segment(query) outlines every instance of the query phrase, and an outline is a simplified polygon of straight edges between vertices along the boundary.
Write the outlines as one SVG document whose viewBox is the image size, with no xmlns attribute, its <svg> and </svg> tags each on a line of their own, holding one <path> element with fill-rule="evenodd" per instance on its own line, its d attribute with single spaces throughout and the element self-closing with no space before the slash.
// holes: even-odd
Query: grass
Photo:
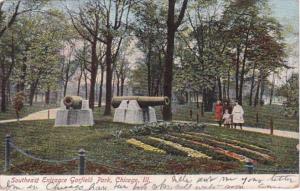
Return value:
<svg viewBox="0 0 300 191">
<path fill-rule="evenodd" d="M 273 125 L 274 129 L 293 131 L 299 132 L 299 123 L 297 118 L 284 117 L 284 110 L 283 106 L 277 105 L 268 105 L 262 106 L 255 108 L 247 105 L 243 106 L 245 114 L 244 116 L 245 122 L 245 126 L 248 126 L 262 128 L 270 128 L 270 124 L 271 116 L 273 119 Z M 183 105 L 173 104 L 172 107 L 173 120 L 192 121 L 197 121 L 197 109 L 196 104 L 189 104 Z M 205 112 L 203 117 L 199 113 L 199 122 L 215 122 L 214 116 L 214 112 Z M 158 119 L 162 119 L 161 112 L 161 107 L 156 107 Z M 258 123 L 256 123 L 256 113 L 258 113 Z M 190 116 L 190 110 L 192 110 L 192 119 Z"/>
<path fill-rule="evenodd" d="M 87 151 L 87 174 L 177 174 L 181 173 L 185 174 L 226 173 L 246 173 L 244 165 L 236 161 L 230 160 L 198 159 L 172 154 L 163 155 L 158 153 L 148 152 L 125 143 L 128 138 L 136 138 L 140 140 L 147 139 L 146 137 L 136 136 L 129 132 L 133 126 L 129 125 L 111 122 L 111 117 L 101 117 L 103 111 L 98 109 L 94 113 L 95 123 L 95 127 L 53 127 L 54 121 L 52 120 L 17 122 L 4 124 L 0 124 L 0 137 L 3 141 L 6 134 L 11 134 L 13 142 L 18 146 L 29 153 L 40 158 L 60 160 L 76 157 L 78 156 L 78 150 L 82 148 Z M 271 154 L 275 156 L 275 161 L 271 164 L 266 164 L 258 163 L 256 167 L 258 169 L 270 171 L 273 169 L 294 169 L 296 172 L 299 168 L 299 162 L 298 154 L 296 147 L 298 140 L 278 137 L 251 132 L 246 132 L 233 129 L 228 129 L 213 127 L 206 127 L 205 133 L 217 137 L 236 139 L 254 145 L 261 146 L 270 150 Z M 64 164 L 54 164 L 43 162 L 36 162 L 13 151 L 12 154 L 12 162 L 13 166 L 9 174 L 78 174 L 78 161 L 74 161 Z M 0 157 L 4 155 L 4 142 L 0 140 Z M 0 159 L 0 167 L 4 166 L 3 156 Z M 118 132 L 122 132 L 120 137 L 116 136 Z M 163 139 L 164 135 L 155 135 Z M 0 174 L 4 172 L 0 168 Z"/>
<path fill-rule="evenodd" d="M 29 114 L 43 110 L 44 110 L 57 107 L 58 106 L 54 104 L 46 105 L 43 103 L 33 103 L 33 106 L 25 105 L 20 114 L 20 116 L 21 118 L 27 116 Z M 16 114 L 14 109 L 10 104 L 7 111 L 5 112 L 0 112 L 0 120 L 14 119 L 16 118 Z"/>
</svg>

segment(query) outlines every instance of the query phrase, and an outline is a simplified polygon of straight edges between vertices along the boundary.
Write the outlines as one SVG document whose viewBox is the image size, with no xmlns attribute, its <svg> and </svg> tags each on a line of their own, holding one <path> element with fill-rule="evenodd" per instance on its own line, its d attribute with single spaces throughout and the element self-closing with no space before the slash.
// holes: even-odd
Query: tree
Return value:
<svg viewBox="0 0 300 191">
<path fill-rule="evenodd" d="M 137 45 L 140 50 L 144 53 L 145 57 L 145 63 L 147 67 L 147 82 L 148 94 L 149 96 L 158 95 L 162 94 L 161 90 L 162 82 L 162 75 L 164 62 L 166 41 L 166 23 L 163 22 L 166 16 L 167 11 L 165 6 L 160 4 L 160 3 L 149 0 L 140 3 L 133 7 L 134 12 L 136 19 L 135 24 L 133 28 L 135 36 L 138 38 Z"/>
<path fill-rule="evenodd" d="M 42 8 L 42 6 L 46 4 L 49 0 L 29 0 L 25 1 L 19 0 L 11 2 L 9 2 L 5 0 L 4 0 L 0 2 L 0 20 L 1 24 L 0 31 L 0 39 L 8 29 L 14 24 L 17 19 L 17 17 L 21 15 L 29 12 L 38 11 Z M 9 10 L 13 10 L 11 12 L 7 11 Z"/>
<path fill-rule="evenodd" d="M 287 98 L 287 106 L 295 109 L 298 110 L 299 104 L 299 76 L 297 73 L 293 73 L 287 81 L 287 82 L 277 89 L 277 95 Z"/>
<path fill-rule="evenodd" d="M 65 30 L 61 27 L 63 22 L 64 22 L 63 18 L 58 15 L 55 17 L 48 15 L 44 16 L 34 16 L 35 23 L 33 28 L 35 36 L 37 37 L 32 40 L 31 45 L 29 48 L 30 56 L 27 63 L 27 69 L 26 82 L 30 85 L 29 96 L 29 104 L 32 105 L 34 96 L 36 91 L 39 86 L 46 92 L 46 103 L 48 103 L 49 99 L 50 90 L 55 89 L 58 83 L 60 75 L 59 66 L 59 61 L 61 57 L 60 52 L 63 47 L 63 38 Z"/>
<path fill-rule="evenodd" d="M 79 61 L 74 58 L 75 46 L 76 42 L 74 40 L 70 39 L 65 43 L 65 45 L 64 52 L 61 60 L 61 77 L 63 84 L 63 94 L 64 98 L 66 95 L 68 84 L 68 83 L 70 79 L 75 73 L 76 72 L 79 65 Z"/>
<path fill-rule="evenodd" d="M 192 95 L 202 93 L 205 110 L 210 111 L 212 110 L 212 106 L 215 99 L 222 99 L 222 84 L 221 80 L 228 77 L 228 73 L 230 70 L 230 65 L 229 56 L 230 50 L 228 46 L 228 33 L 222 21 L 217 20 L 219 15 L 218 10 L 222 4 L 218 1 L 211 0 L 213 1 L 198 1 L 191 3 L 187 15 L 189 21 L 186 30 L 180 32 L 180 39 L 178 45 L 178 52 L 180 63 L 175 74 L 175 81 L 177 81 L 177 89 L 183 93 L 188 89 Z M 218 86 L 218 96 L 212 95 Z"/>
<path fill-rule="evenodd" d="M 108 4 L 106 2 L 98 4 L 105 10 L 101 12 L 102 17 L 104 22 L 102 26 L 105 28 L 101 29 L 104 31 L 103 38 L 99 38 L 100 41 L 106 44 L 106 50 L 105 54 L 106 60 L 105 64 L 106 68 L 106 99 L 104 115 L 111 115 L 111 111 L 112 89 L 112 85 L 113 63 L 115 63 L 117 57 L 125 34 L 126 34 L 128 26 L 128 20 L 131 7 L 135 1 L 131 0 L 118 0 L 120 1 L 109 0 Z M 110 11 L 115 7 L 114 14 Z M 114 43 L 115 47 L 112 47 Z M 113 53 L 113 48 L 115 50 Z"/>
<path fill-rule="evenodd" d="M 115 68 L 117 80 L 117 96 L 123 96 L 124 90 L 125 79 L 128 77 L 130 70 L 129 65 L 129 61 L 126 59 L 125 54 L 120 54 L 120 58 L 121 56 L 120 60 L 119 58 L 116 64 L 116 70 Z"/>
<path fill-rule="evenodd" d="M 95 1 L 88 1 L 85 5 L 79 8 L 79 12 L 76 12 L 68 10 L 72 23 L 75 29 L 82 38 L 90 43 L 91 51 L 91 62 L 84 68 L 89 72 L 91 77 L 90 84 L 89 103 L 89 107 L 93 109 L 95 100 L 95 90 L 96 80 L 98 68 L 98 57 L 97 52 L 98 40 L 101 34 L 100 31 L 101 20 L 100 16 L 101 8 L 99 2 Z"/>
<path fill-rule="evenodd" d="M 16 53 L 17 49 L 16 44 L 16 36 L 14 32 L 12 31 L 10 35 L 8 35 L 2 36 L 0 50 L 1 48 L 0 61 L 0 66 L 1 78 L 0 76 L 1 83 L 0 81 L 1 87 L 1 112 L 5 112 L 7 109 L 7 95 L 6 97 L 7 91 L 7 86 L 11 75 L 16 64 Z"/>
<path fill-rule="evenodd" d="M 172 92 L 173 72 L 173 64 L 174 48 L 175 34 L 183 19 L 187 6 L 188 0 L 184 0 L 181 7 L 178 17 L 175 14 L 175 10 L 176 0 L 169 0 L 168 3 L 168 8 L 167 29 L 167 44 L 166 57 L 164 69 L 164 96 L 166 96 L 171 100 L 172 100 Z M 163 107 L 163 119 L 168 121 L 172 119 L 171 104 L 170 100 L 170 104 Z"/>
<path fill-rule="evenodd" d="M 6 95 L 7 87 L 8 86 L 10 77 L 17 62 L 17 58 L 16 55 L 19 47 L 17 39 L 19 37 L 19 33 L 15 33 L 20 30 L 15 25 L 15 29 L 10 30 L 16 22 L 18 17 L 25 14 L 29 12 L 38 11 L 48 0 L 40 0 L 34 1 L 30 0 L 25 2 L 25 1 L 18 0 L 13 2 L 1 1 L 0 4 L 0 40 L 4 40 L 3 41 L 2 47 L 6 46 L 5 44 L 7 43 L 11 46 L 4 49 L 10 48 L 8 49 L 12 52 L 9 53 L 6 51 L 9 55 L 4 55 L 2 50 L 1 67 L 1 74 L 2 72 L 1 79 L 1 110 L 2 112 L 6 111 L 6 104 L 7 99 Z M 6 34 L 9 29 L 12 34 Z M 4 39 L 2 38 L 8 38 L 11 40 Z M 23 27 L 19 25 L 18 27 Z M 8 61 L 8 57 L 10 58 Z"/>
</svg>

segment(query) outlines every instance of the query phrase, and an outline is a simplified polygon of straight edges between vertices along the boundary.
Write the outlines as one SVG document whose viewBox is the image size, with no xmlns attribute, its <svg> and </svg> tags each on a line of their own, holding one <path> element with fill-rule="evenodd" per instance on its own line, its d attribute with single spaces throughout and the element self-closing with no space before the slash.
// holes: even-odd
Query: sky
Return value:
<svg viewBox="0 0 300 191">
<path fill-rule="evenodd" d="M 275 18 L 277 18 L 280 23 L 285 26 L 287 25 L 292 26 L 293 30 L 296 35 L 288 34 L 286 35 L 285 40 L 288 44 L 294 44 L 294 45 L 291 52 L 288 52 L 288 56 L 287 61 L 288 65 L 289 65 L 295 68 L 294 69 L 287 71 L 283 72 L 280 76 L 284 76 L 283 79 L 290 75 L 294 72 L 299 72 L 299 0 L 269 0 L 270 7 L 272 12 L 272 16 L 273 14 Z M 280 80 L 277 81 L 280 83 Z"/>
</svg>

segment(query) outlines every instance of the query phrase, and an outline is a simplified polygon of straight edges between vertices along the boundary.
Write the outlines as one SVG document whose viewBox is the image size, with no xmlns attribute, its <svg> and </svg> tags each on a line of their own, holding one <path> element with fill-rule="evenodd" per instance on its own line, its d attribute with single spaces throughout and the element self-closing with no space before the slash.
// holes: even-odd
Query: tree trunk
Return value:
<svg viewBox="0 0 300 191">
<path fill-rule="evenodd" d="M 89 107 L 92 109 L 94 109 L 95 95 L 95 88 L 97 75 L 98 67 L 97 49 L 97 37 L 94 37 L 94 39 L 92 45 L 91 52 L 92 50 L 91 57 L 92 57 L 91 64 L 91 73 L 90 71 L 91 76 L 90 85 L 89 102 Z"/>
<path fill-rule="evenodd" d="M 25 82 L 26 76 L 27 64 L 26 66 L 27 57 L 24 57 L 23 59 L 23 63 L 21 69 L 20 84 L 20 91 L 24 91 L 25 89 Z"/>
<path fill-rule="evenodd" d="M 37 104 L 38 100 L 38 91 L 36 91 L 35 96 L 35 101 Z"/>
<path fill-rule="evenodd" d="M 258 103 L 259 95 L 260 86 L 261 82 L 261 78 L 260 77 L 257 83 L 257 87 L 255 96 L 254 101 L 254 107 L 256 107 Z"/>
<path fill-rule="evenodd" d="M 173 71 L 173 64 L 174 48 L 175 34 L 184 16 L 187 5 L 188 0 L 184 0 L 178 17 L 176 23 L 175 20 L 176 16 L 175 15 L 175 8 L 176 0 L 169 0 L 168 7 L 167 29 L 167 44 L 166 57 L 164 69 L 164 96 L 166 96 L 170 99 L 170 103 L 168 105 L 164 105 L 163 110 L 163 119 L 167 121 L 171 121 L 172 119 L 172 93 Z"/>
<path fill-rule="evenodd" d="M 124 87 L 125 79 L 123 78 L 121 78 L 121 96 L 125 95 L 124 94 Z"/>
<path fill-rule="evenodd" d="M 104 73 L 104 68 L 105 67 L 101 66 L 101 77 L 100 81 L 99 94 L 98 103 L 98 107 L 101 107 L 102 103 L 102 97 L 103 87 Z"/>
<path fill-rule="evenodd" d="M 245 46 L 244 53 L 243 57 L 242 68 L 240 76 L 240 80 L 239 95 L 239 102 L 241 106 L 243 102 L 243 90 L 244 82 L 245 68 L 246 62 L 248 51 L 248 41 L 249 39 L 250 27 L 249 27 L 247 32 Z"/>
<path fill-rule="evenodd" d="M 33 105 L 33 101 L 36 90 L 39 80 L 35 80 L 37 81 L 31 83 L 30 86 L 29 102 L 29 105 L 32 106 Z"/>
<path fill-rule="evenodd" d="M 245 67 L 245 60 L 242 65 L 242 69 L 240 75 L 240 82 L 239 86 L 240 84 L 239 91 L 238 100 L 240 105 L 244 104 L 243 103 L 243 87 L 244 83 Z"/>
<path fill-rule="evenodd" d="M 230 92 L 229 94 L 230 84 L 230 69 L 228 69 L 227 83 L 227 95 L 228 101 L 230 98 L 230 94 L 229 96 Z"/>
<path fill-rule="evenodd" d="M 222 92 L 223 96 L 223 99 L 227 99 L 226 92 L 226 84 L 224 80 L 223 83 L 223 89 L 222 90 L 223 94 Z"/>
<path fill-rule="evenodd" d="M 66 95 L 67 89 L 69 78 L 69 66 L 68 64 L 67 69 L 65 73 L 65 78 L 64 89 L 64 93 L 63 91 L 64 98 Z"/>
<path fill-rule="evenodd" d="M 217 80 L 218 84 L 218 92 L 219 96 L 218 94 L 218 99 L 221 100 L 223 99 L 222 92 L 222 86 L 220 77 L 219 76 Z"/>
<path fill-rule="evenodd" d="M 67 88 L 68 82 L 67 78 L 64 84 L 64 91 L 63 94 L 65 98 L 66 95 Z"/>
<path fill-rule="evenodd" d="M 45 104 L 48 105 L 49 105 L 50 101 L 50 88 L 48 85 L 47 90 L 45 93 Z"/>
<path fill-rule="evenodd" d="M 173 28 L 173 26 L 174 25 L 168 24 L 167 45 L 166 58 L 164 74 L 164 96 L 166 96 L 170 99 L 170 103 L 168 105 L 164 105 L 163 110 L 163 119 L 167 121 L 171 121 L 172 119 L 172 108 L 171 110 L 172 104 L 172 91 L 173 71 L 173 62 L 174 48 L 174 44 L 175 32 Z M 169 9 L 169 14 L 173 14 L 171 15 L 174 16 L 174 9 L 170 11 L 170 7 Z M 172 19 L 168 20 L 169 24 L 170 22 L 174 23 L 174 18 Z"/>
<path fill-rule="evenodd" d="M 149 42 L 148 52 L 147 61 L 147 76 L 148 92 L 148 96 L 151 96 L 152 95 L 151 88 L 151 53 L 152 55 L 151 51 L 152 47 L 151 46 L 151 42 Z"/>
<path fill-rule="evenodd" d="M 87 74 L 85 71 L 84 73 L 85 87 L 85 98 L 87 101 L 88 97 L 88 85 L 87 78 Z"/>
<path fill-rule="evenodd" d="M 275 74 L 273 73 L 272 79 L 272 83 L 270 93 L 270 99 L 269 104 L 272 105 L 272 101 L 274 93 L 275 79 Z"/>
<path fill-rule="evenodd" d="M 239 100 L 239 65 L 240 49 L 240 45 L 237 46 L 236 62 L 236 72 L 235 76 L 236 90 L 235 88 L 236 94 L 236 100 Z"/>
<path fill-rule="evenodd" d="M 112 77 L 113 75 L 112 82 L 112 98 L 114 96 L 115 84 L 115 75 L 113 70 L 112 73 Z"/>
<path fill-rule="evenodd" d="M 7 87 L 7 95 L 8 93 L 7 98 L 7 103 L 8 105 L 11 101 L 11 84 L 9 79 L 8 78 Z"/>
<path fill-rule="evenodd" d="M 260 94 L 259 103 L 262 107 L 263 103 L 264 105 L 263 98 L 265 87 L 265 79 L 262 79 L 261 82 L 261 89 Z"/>
<path fill-rule="evenodd" d="M 254 86 L 255 78 L 255 74 L 256 64 L 254 64 L 252 75 L 251 80 L 250 92 L 249 101 L 249 106 L 252 106 L 252 101 Z"/>
<path fill-rule="evenodd" d="M 80 74 L 78 80 L 77 92 L 77 96 L 81 95 L 80 94 L 81 81 L 83 72 L 81 69 Z"/>
<path fill-rule="evenodd" d="M 117 96 L 121 95 L 120 94 L 120 79 L 117 75 Z"/>
<path fill-rule="evenodd" d="M 2 79 L 1 84 L 1 112 L 5 112 L 7 111 L 6 98 L 6 80 L 4 79 Z"/>
<path fill-rule="evenodd" d="M 113 38 L 110 36 L 107 37 L 106 52 L 106 103 L 105 108 L 104 115 L 111 115 L 111 108 L 112 90 L 112 51 L 111 53 L 112 46 L 112 42 Z"/>
</svg>

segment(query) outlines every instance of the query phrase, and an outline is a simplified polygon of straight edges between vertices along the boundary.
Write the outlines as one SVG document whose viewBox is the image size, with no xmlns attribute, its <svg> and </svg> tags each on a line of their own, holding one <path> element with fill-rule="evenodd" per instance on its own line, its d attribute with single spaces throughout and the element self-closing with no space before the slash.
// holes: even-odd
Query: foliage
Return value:
<svg viewBox="0 0 300 191">
<path fill-rule="evenodd" d="M 24 92 L 20 92 L 16 93 L 16 94 L 13 100 L 13 104 L 17 117 L 18 120 L 20 117 L 20 113 L 24 106 L 25 97 Z"/>
<path fill-rule="evenodd" d="M 196 131 L 203 131 L 206 126 L 204 124 L 196 123 L 192 123 L 174 122 L 159 122 L 155 123 L 147 123 L 143 125 L 137 126 L 136 126 L 131 130 L 130 130 L 133 134 L 138 135 L 145 135 L 158 134 L 162 134 L 170 132 L 180 132 L 193 130 Z"/>
<path fill-rule="evenodd" d="M 286 103 L 288 108 L 292 108 L 294 110 L 294 114 L 294 115 L 298 113 L 296 111 L 298 111 L 299 103 L 299 75 L 297 74 L 292 74 L 290 78 L 287 81 L 287 82 L 280 87 L 278 88 L 277 92 L 279 96 L 282 96 L 287 98 L 287 103 Z"/>
</svg>

